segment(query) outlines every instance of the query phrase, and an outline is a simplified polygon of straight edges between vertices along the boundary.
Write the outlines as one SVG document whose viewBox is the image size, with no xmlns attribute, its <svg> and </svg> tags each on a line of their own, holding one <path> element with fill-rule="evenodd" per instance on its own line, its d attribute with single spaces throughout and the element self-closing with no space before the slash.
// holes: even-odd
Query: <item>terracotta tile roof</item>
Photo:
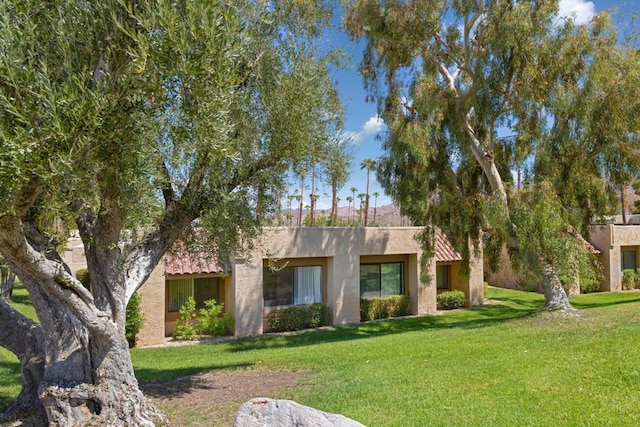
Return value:
<svg viewBox="0 0 640 427">
<path fill-rule="evenodd" d="M 165 262 L 166 274 L 196 274 L 217 273 L 221 273 L 226 271 L 225 267 L 219 263 L 216 257 L 209 254 L 191 254 L 183 250 L 169 251 L 165 256 Z"/>
<path fill-rule="evenodd" d="M 578 235 L 578 239 L 582 241 L 587 247 L 591 254 L 598 255 L 602 254 L 601 250 L 596 247 L 593 243 L 589 242 L 580 235 Z"/>
<path fill-rule="evenodd" d="M 435 245 L 435 256 L 436 262 L 455 262 L 462 261 L 462 257 L 454 248 L 450 242 L 445 234 L 437 229 L 435 237 L 436 244 Z"/>
</svg>

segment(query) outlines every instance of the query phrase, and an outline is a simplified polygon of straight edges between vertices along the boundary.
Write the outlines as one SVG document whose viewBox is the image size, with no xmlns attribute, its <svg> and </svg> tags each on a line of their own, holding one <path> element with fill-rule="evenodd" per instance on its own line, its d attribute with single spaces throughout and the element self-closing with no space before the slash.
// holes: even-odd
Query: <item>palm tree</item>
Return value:
<svg viewBox="0 0 640 427">
<path fill-rule="evenodd" d="M 360 199 L 359 219 L 359 223 L 362 224 L 363 224 L 363 220 L 364 204 L 365 194 L 363 193 L 359 193 L 357 197 Z"/>
<path fill-rule="evenodd" d="M 370 171 L 374 170 L 376 166 L 376 161 L 372 159 L 364 159 L 361 164 L 361 169 L 367 169 L 367 176 L 365 197 L 364 216 L 364 226 L 368 226 L 368 213 L 370 196 L 369 193 Z"/>
<path fill-rule="evenodd" d="M 346 198 L 349 203 L 348 212 L 348 219 L 347 224 L 349 225 L 351 222 L 351 204 L 354 200 L 355 199 L 351 196 L 349 196 Z"/>
<path fill-rule="evenodd" d="M 379 198 L 380 193 L 376 191 L 376 192 L 373 193 L 374 199 L 374 210 L 373 221 L 376 222 L 377 201 L 378 196 Z"/>
</svg>

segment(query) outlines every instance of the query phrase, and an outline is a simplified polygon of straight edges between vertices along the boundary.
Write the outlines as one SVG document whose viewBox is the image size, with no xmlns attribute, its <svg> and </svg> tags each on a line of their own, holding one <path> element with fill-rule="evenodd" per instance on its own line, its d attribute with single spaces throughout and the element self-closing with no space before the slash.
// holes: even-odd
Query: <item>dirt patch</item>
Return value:
<svg viewBox="0 0 640 427">
<path fill-rule="evenodd" d="M 301 379 L 308 374 L 304 372 L 274 371 L 257 370 L 242 370 L 230 372 L 212 372 L 177 379 L 165 382 L 153 382 L 141 384 L 141 388 L 149 399 L 168 415 L 173 426 L 232 426 L 237 412 L 241 404 L 254 397 L 281 397 L 286 396 L 288 390 L 305 385 L 300 385 Z"/>
</svg>

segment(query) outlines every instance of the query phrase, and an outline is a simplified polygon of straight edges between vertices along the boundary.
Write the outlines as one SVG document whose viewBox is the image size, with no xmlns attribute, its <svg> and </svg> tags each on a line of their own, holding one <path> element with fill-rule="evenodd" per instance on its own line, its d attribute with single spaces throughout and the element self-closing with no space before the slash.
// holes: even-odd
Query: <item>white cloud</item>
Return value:
<svg viewBox="0 0 640 427">
<path fill-rule="evenodd" d="M 369 136 L 374 135 L 378 133 L 383 130 L 384 124 L 383 120 L 378 116 L 373 116 L 363 125 L 361 130 L 358 132 L 349 131 L 345 132 L 344 137 L 349 140 L 353 143 L 356 144 L 360 142 L 365 138 Z"/>
<path fill-rule="evenodd" d="M 576 24 L 582 25 L 587 23 L 592 19 L 595 14 L 595 7 L 594 2 L 582 0 L 559 0 L 559 16 L 562 18 L 573 18 Z"/>
</svg>

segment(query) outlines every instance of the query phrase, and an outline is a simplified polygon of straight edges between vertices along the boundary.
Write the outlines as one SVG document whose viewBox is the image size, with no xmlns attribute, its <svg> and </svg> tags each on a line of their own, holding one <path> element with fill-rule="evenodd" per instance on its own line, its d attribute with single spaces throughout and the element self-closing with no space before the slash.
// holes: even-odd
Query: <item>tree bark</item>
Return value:
<svg viewBox="0 0 640 427">
<path fill-rule="evenodd" d="M 15 273 L 6 265 L 0 265 L 0 298 L 7 300 L 12 298 L 13 287 L 15 283 Z"/>
<path fill-rule="evenodd" d="M 6 348 L 17 356 L 21 366 L 22 388 L 18 396 L 5 412 L 0 414 L 0 424 L 5 425 L 20 420 L 26 424 L 43 425 L 48 421 L 45 409 L 39 398 L 38 389 L 44 375 L 44 366 L 45 358 L 41 346 L 43 336 L 41 328 L 34 322 L 28 319 L 0 299 L 0 324 L 12 326 L 0 329 L 0 346 Z"/>
<path fill-rule="evenodd" d="M 547 264 L 544 269 L 543 274 L 545 297 L 545 304 L 542 310 L 553 311 L 567 309 L 572 307 L 568 299 L 566 292 L 561 283 L 558 277 L 558 275 L 551 266 Z"/>
</svg>

